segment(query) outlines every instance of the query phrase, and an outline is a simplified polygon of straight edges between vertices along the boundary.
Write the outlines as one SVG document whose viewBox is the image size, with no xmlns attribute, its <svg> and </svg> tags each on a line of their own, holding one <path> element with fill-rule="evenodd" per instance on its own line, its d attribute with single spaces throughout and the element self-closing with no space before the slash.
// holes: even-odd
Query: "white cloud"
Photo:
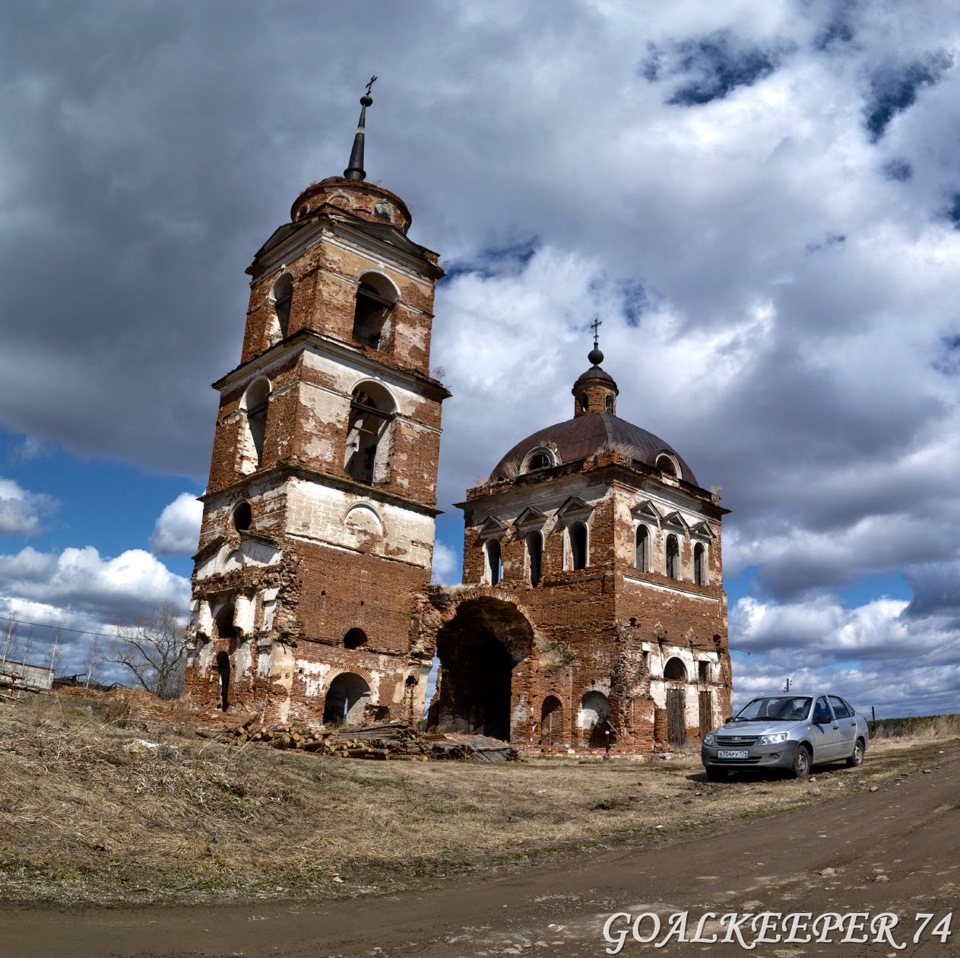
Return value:
<svg viewBox="0 0 960 958">
<path fill-rule="evenodd" d="M 93 546 L 82 548 L 68 548 L 59 553 L 43 553 L 28 547 L 13 555 L 0 555 L 0 591 L 11 602 L 36 602 L 75 612 L 94 615 L 109 623 L 119 620 L 134 621 L 151 605 L 167 602 L 185 608 L 189 597 L 189 582 L 171 572 L 151 554 L 143 550 L 129 550 L 113 558 L 103 558 Z"/>
<path fill-rule="evenodd" d="M 21 536 L 36 536 L 42 532 L 41 519 L 43 515 L 53 511 L 59 506 L 56 500 L 49 496 L 30 492 L 20 487 L 15 481 L 0 477 L 0 535 Z"/>
<path fill-rule="evenodd" d="M 456 552 L 438 540 L 434 545 L 432 578 L 433 582 L 439 584 L 448 584 L 459 583 L 461 569 L 460 558 Z"/>
<path fill-rule="evenodd" d="M 83 670 L 83 663 L 92 642 L 98 641 L 109 654 L 118 623 L 131 624 L 148 615 L 153 607 L 166 603 L 186 612 L 190 590 L 189 581 L 172 573 L 146 550 L 130 550 L 112 558 L 101 557 L 95 547 L 69 548 L 59 553 L 44 553 L 28 547 L 13 555 L 0 555 L 0 628 L 15 618 L 18 622 L 15 647 L 23 657 L 40 664 L 47 664 L 57 641 L 57 669 L 62 674 L 77 674 Z M 107 665 L 108 680 L 125 682 L 128 678 L 122 670 Z"/>
<path fill-rule="evenodd" d="M 788 677 L 797 690 L 830 689 L 849 698 L 862 709 L 879 703 L 882 714 L 921 714 L 955 710 L 960 691 L 960 637 L 954 624 L 939 616 L 909 617 L 908 602 L 882 598 L 848 610 L 826 595 L 796 603 L 765 603 L 749 597 L 739 600 L 730 612 L 731 649 L 734 653 L 734 680 L 739 705 L 753 695 L 778 690 Z"/>
<path fill-rule="evenodd" d="M 189 493 L 182 493 L 171 503 L 166 506 L 156 521 L 154 531 L 150 541 L 152 551 L 158 555 L 176 555 L 191 556 L 196 552 L 203 511 L 203 506 L 196 496 Z"/>
</svg>

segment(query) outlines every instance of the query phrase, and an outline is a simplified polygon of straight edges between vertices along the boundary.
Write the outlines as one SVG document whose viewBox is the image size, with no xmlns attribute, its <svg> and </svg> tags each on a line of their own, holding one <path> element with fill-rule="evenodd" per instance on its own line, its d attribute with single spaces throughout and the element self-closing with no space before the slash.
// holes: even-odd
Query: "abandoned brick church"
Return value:
<svg viewBox="0 0 960 958">
<path fill-rule="evenodd" d="M 347 170 L 307 188 L 249 266 L 250 296 L 240 365 L 214 384 L 221 395 L 193 585 L 186 696 L 195 707 L 261 715 L 268 720 L 357 724 L 384 719 L 422 719 L 441 730 L 478 732 L 546 751 L 607 746 L 630 753 L 694 743 L 729 711 L 732 684 L 721 563 L 721 507 L 717 494 L 702 489 L 684 458 L 664 441 L 617 416 L 618 388 L 594 340 L 588 368 L 572 385 L 572 417 L 528 436 L 507 452 L 484 483 L 466 492 L 463 577 L 460 587 L 431 587 L 442 401 L 451 394 L 429 371 L 435 285 L 443 274 L 436 254 L 407 238 L 411 215 L 399 196 L 366 181 L 363 165 L 367 89 Z M 437 690 L 428 703 L 426 686 L 437 659 Z"/>
</svg>

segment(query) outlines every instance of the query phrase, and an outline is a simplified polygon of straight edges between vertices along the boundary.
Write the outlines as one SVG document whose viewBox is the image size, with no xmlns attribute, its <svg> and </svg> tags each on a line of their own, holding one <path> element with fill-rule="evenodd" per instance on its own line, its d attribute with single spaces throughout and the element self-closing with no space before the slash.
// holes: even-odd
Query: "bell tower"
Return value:
<svg viewBox="0 0 960 958">
<path fill-rule="evenodd" d="M 298 719 L 353 724 L 372 719 L 420 717 L 431 658 L 410 643 L 416 596 L 429 586 L 433 552 L 441 404 L 450 394 L 429 372 L 435 284 L 443 274 L 436 254 L 407 238 L 412 216 L 400 196 L 364 180 L 365 121 L 374 77 L 367 87 L 346 171 L 307 187 L 293 203 L 290 221 L 278 228 L 256 254 L 249 268 L 250 295 L 240 364 L 213 384 L 220 397 L 199 547 L 195 562 L 186 695 L 196 706 L 263 713 L 277 720 Z"/>
</svg>

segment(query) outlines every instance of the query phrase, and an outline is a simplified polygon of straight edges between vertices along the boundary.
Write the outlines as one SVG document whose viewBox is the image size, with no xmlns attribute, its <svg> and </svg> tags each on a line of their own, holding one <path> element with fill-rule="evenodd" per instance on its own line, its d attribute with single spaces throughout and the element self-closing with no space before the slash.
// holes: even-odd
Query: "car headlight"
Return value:
<svg viewBox="0 0 960 958">
<path fill-rule="evenodd" d="M 758 745 L 774 745 L 783 743 L 787 741 L 789 736 L 787 732 L 778 732 L 762 736 L 758 741 Z"/>
<path fill-rule="evenodd" d="M 711 747 L 715 746 L 716 742 L 715 736 L 712 732 L 704 738 L 703 743 L 705 745 Z"/>
</svg>

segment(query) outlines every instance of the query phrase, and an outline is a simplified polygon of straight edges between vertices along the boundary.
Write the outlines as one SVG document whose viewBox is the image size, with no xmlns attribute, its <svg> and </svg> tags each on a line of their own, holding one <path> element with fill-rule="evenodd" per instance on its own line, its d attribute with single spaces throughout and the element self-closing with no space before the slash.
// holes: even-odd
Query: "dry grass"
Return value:
<svg viewBox="0 0 960 958">
<path fill-rule="evenodd" d="M 960 738 L 960 714 L 925 717 L 915 717 L 880 720 L 870 724 L 871 739 L 877 741 L 887 739 L 909 739 L 914 741 L 931 740 L 943 740 L 953 738 Z"/>
<path fill-rule="evenodd" d="M 509 765 L 355 761 L 215 743 L 163 722 L 138 731 L 91 715 L 79 704 L 45 695 L 25 705 L 0 705 L 0 898 L 29 900 L 145 902 L 239 897 L 326 896 L 378 891 L 476 868 L 505 867 L 534 858 L 569 857 L 584 849 L 628 842 L 639 845 L 732 819 L 762 815 L 854 790 L 898 771 L 911 755 L 892 742 L 873 750 L 864 769 L 828 771 L 805 783 L 773 779 L 716 785 L 705 782 L 695 753 L 667 761 L 540 759 Z"/>
</svg>

